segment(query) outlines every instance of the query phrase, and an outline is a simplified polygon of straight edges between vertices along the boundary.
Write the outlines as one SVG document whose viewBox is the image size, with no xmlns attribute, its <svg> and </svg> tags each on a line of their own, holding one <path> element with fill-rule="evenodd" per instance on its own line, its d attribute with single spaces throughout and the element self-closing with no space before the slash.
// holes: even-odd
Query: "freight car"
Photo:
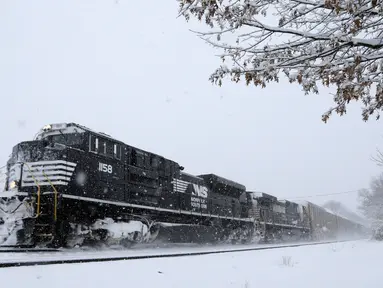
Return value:
<svg viewBox="0 0 383 288">
<path fill-rule="evenodd" d="M 13 149 L 12 154 L 7 164 L 7 177 L 5 185 L 5 192 L 1 192 L 0 222 L 7 223 L 7 235 L 0 237 L 0 242 L 6 243 L 15 232 L 17 244 L 27 244 L 61 246 L 70 246 L 89 243 L 121 244 L 129 246 L 133 243 L 150 242 L 157 240 L 176 242 L 212 242 L 223 241 L 238 242 L 261 241 L 292 239 L 309 239 L 312 235 L 312 229 L 316 224 L 309 217 L 321 217 L 312 206 L 306 206 L 287 201 L 280 201 L 272 195 L 248 191 L 244 185 L 214 174 L 190 175 L 176 162 L 156 154 L 125 144 L 104 133 L 100 133 L 75 123 L 49 124 L 39 131 L 34 140 L 19 143 Z"/>
<path fill-rule="evenodd" d="M 332 239 L 347 237 L 347 238 L 355 236 L 358 237 L 365 235 L 368 231 L 364 225 L 352 221 L 315 204 L 307 201 L 301 203 L 304 208 L 307 214 L 306 217 L 309 221 L 309 223 L 311 234 L 311 239 L 317 240 Z"/>
</svg>

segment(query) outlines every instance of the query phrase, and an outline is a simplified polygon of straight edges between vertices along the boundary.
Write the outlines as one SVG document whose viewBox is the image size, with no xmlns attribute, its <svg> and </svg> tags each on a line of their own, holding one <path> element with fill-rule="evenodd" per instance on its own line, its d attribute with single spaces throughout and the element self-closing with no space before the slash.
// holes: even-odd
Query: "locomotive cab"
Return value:
<svg viewBox="0 0 383 288">
<path fill-rule="evenodd" d="M 85 135 L 85 130 L 70 124 L 54 124 L 50 125 L 45 125 L 38 133 L 35 138 L 35 140 L 40 141 L 44 143 L 53 147 L 59 145 L 80 149 L 85 151 L 86 146 Z"/>
</svg>

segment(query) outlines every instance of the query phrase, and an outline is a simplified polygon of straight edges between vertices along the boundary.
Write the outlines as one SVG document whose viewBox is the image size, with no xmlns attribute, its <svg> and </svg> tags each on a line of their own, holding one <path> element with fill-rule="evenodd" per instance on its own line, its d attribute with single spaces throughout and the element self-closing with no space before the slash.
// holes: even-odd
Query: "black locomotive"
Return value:
<svg viewBox="0 0 383 288">
<path fill-rule="evenodd" d="M 272 195 L 247 191 L 245 186 L 214 174 L 193 176 L 184 172 L 184 168 L 176 162 L 156 154 L 133 147 L 115 139 L 106 134 L 95 132 L 81 125 L 71 123 L 48 125 L 41 129 L 34 140 L 20 143 L 13 148 L 12 156 L 7 163 L 7 176 L 5 191 L 0 194 L 4 211 L 18 215 L 19 220 L 8 234 L 16 233 L 17 244 L 26 244 L 64 246 L 96 242 L 129 245 L 133 243 L 160 240 L 174 242 L 215 242 L 220 241 L 243 242 L 290 238 L 299 239 L 312 237 L 312 221 L 309 207 L 286 201 L 279 201 Z M 351 229 L 356 230 L 360 228 L 355 222 Z M 2 237 L 5 243 L 7 237 Z"/>
</svg>

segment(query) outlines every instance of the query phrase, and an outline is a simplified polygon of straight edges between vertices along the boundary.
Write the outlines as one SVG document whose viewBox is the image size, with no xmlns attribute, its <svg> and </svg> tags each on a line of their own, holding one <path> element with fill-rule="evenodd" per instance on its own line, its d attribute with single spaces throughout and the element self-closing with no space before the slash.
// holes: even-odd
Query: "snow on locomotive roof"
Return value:
<svg viewBox="0 0 383 288">
<path fill-rule="evenodd" d="M 71 125 L 64 123 L 53 123 L 55 124 L 50 124 L 46 125 L 39 130 L 35 137 L 36 140 L 39 140 L 46 136 L 60 134 L 79 133 L 83 133 L 87 130 L 85 130 L 81 127 L 77 125 Z"/>
<path fill-rule="evenodd" d="M 263 193 L 261 192 L 250 192 L 256 197 L 263 197 Z"/>
<path fill-rule="evenodd" d="M 270 194 L 264 193 L 266 192 L 260 192 L 253 191 L 249 192 L 252 193 L 255 198 L 266 198 L 273 201 L 277 201 L 277 197 L 274 196 Z"/>
<path fill-rule="evenodd" d="M 196 176 L 202 178 L 207 182 L 213 184 L 213 183 L 217 183 L 233 187 L 240 190 L 246 190 L 246 187 L 243 185 L 239 183 L 232 180 L 227 179 L 223 177 L 219 176 L 215 174 L 201 174 L 203 175 L 198 175 Z"/>
<path fill-rule="evenodd" d="M 278 197 L 278 200 L 279 202 L 284 204 L 287 205 L 298 205 L 300 204 L 294 201 L 283 199 L 279 199 Z"/>
<path fill-rule="evenodd" d="M 73 133 L 84 133 L 87 131 L 110 139 L 117 142 L 122 142 L 117 140 L 108 134 L 107 134 L 103 132 L 97 132 L 85 126 L 77 124 L 78 123 L 54 123 L 52 124 L 48 124 L 46 125 L 41 129 L 39 131 L 36 138 L 39 139 L 39 135 L 41 138 L 41 136 L 54 133 L 55 132 L 66 134 Z"/>
<path fill-rule="evenodd" d="M 196 179 L 203 180 L 204 180 L 204 179 L 195 175 L 193 175 L 189 173 L 183 171 L 179 173 L 182 175 L 185 175 Z"/>
</svg>

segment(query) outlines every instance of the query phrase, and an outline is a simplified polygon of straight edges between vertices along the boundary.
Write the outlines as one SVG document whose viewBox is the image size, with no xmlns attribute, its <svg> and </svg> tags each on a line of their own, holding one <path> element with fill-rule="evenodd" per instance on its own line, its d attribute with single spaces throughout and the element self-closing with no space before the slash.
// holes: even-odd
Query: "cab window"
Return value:
<svg viewBox="0 0 383 288">
<path fill-rule="evenodd" d="M 107 139 L 93 135 L 90 136 L 89 151 L 93 152 L 120 160 L 121 158 L 121 145 Z"/>
<path fill-rule="evenodd" d="M 113 153 L 115 158 L 117 159 L 121 159 L 121 145 L 119 144 L 114 143 L 116 144 L 114 144 Z"/>
<path fill-rule="evenodd" d="M 83 138 L 81 134 L 77 133 L 73 133 L 71 134 L 66 134 L 52 135 L 51 141 L 54 143 L 59 143 L 68 146 L 78 146 L 82 144 L 83 142 Z"/>
</svg>

